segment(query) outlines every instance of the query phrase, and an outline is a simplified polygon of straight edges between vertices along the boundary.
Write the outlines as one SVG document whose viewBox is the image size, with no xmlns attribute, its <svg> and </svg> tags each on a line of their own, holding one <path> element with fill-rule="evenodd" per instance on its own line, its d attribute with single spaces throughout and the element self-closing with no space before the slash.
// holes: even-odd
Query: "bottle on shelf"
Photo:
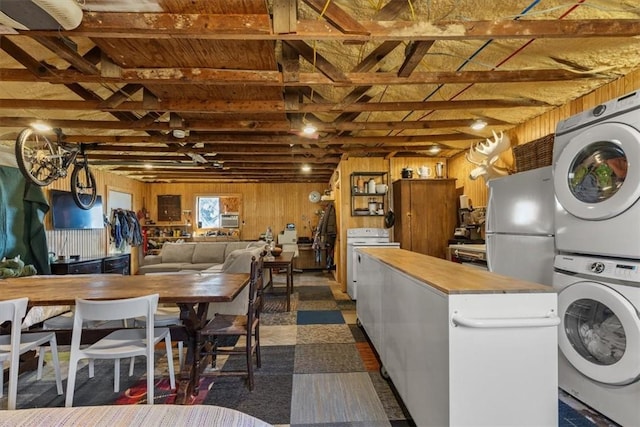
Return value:
<svg viewBox="0 0 640 427">
<path fill-rule="evenodd" d="M 366 191 L 371 194 L 377 193 L 376 192 L 376 183 L 373 177 L 368 181 L 367 185 L 367 189 Z"/>
<path fill-rule="evenodd" d="M 366 189 L 365 191 L 364 179 L 362 177 L 358 177 L 357 182 L 358 193 L 365 193 Z"/>
</svg>

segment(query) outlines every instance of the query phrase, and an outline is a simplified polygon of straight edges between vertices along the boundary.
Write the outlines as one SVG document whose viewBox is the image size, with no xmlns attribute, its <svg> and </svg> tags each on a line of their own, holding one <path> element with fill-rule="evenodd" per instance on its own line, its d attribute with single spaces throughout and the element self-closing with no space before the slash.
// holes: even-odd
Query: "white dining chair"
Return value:
<svg viewBox="0 0 640 427">
<path fill-rule="evenodd" d="M 138 356 L 147 356 L 147 404 L 153 404 L 154 398 L 154 346 L 164 339 L 166 350 L 171 389 L 175 389 L 175 378 L 171 345 L 171 337 L 169 328 L 154 328 L 154 314 L 157 309 L 159 294 L 145 296 L 134 298 L 104 301 L 95 301 L 76 299 L 76 304 L 71 345 L 67 390 L 65 402 L 66 407 L 72 406 L 78 362 L 83 359 L 89 359 L 89 377 L 94 377 L 93 360 L 100 359 L 115 359 L 114 380 L 114 392 L 119 390 L 120 359 Z M 95 321 L 102 320 L 114 320 L 134 318 L 140 316 L 145 317 L 147 321 L 145 329 L 132 328 L 116 330 L 105 337 L 85 348 L 80 348 L 83 322 L 87 320 Z"/>
<path fill-rule="evenodd" d="M 22 334 L 20 326 L 25 315 L 28 303 L 28 297 L 0 302 L 0 323 L 11 320 L 11 335 L 0 335 L 0 366 L 4 371 L 4 361 L 8 359 L 10 363 L 9 374 L 8 401 L 8 409 L 12 410 L 16 408 L 17 384 L 19 369 L 19 356 L 27 352 L 38 349 L 39 355 L 39 362 L 36 377 L 39 381 L 42 376 L 42 368 L 45 350 L 45 344 L 49 344 L 52 354 L 58 395 L 63 394 L 59 360 L 58 356 L 56 336 L 53 332 L 32 333 Z M 3 375 L 0 373 L 0 397 L 4 394 Z"/>
<path fill-rule="evenodd" d="M 159 306 L 154 314 L 154 327 L 166 327 L 179 325 L 183 324 L 180 318 L 180 308 L 174 305 L 172 306 Z M 181 370 L 183 366 L 183 353 L 184 345 L 183 341 L 177 341 L 178 353 L 178 365 Z M 146 327 L 146 317 L 138 317 L 134 319 L 136 327 Z M 130 377 L 133 373 L 133 370 L 135 359 L 131 358 L 129 373 Z"/>
</svg>

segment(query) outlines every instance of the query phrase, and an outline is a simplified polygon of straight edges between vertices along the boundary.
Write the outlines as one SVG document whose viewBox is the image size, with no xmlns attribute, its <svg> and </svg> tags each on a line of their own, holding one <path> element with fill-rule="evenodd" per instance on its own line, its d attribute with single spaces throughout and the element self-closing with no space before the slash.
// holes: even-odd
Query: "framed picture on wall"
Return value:
<svg viewBox="0 0 640 427">
<path fill-rule="evenodd" d="M 158 213 L 157 214 L 158 221 L 165 221 L 172 222 L 181 221 L 181 195 L 158 195 L 157 198 Z"/>
</svg>

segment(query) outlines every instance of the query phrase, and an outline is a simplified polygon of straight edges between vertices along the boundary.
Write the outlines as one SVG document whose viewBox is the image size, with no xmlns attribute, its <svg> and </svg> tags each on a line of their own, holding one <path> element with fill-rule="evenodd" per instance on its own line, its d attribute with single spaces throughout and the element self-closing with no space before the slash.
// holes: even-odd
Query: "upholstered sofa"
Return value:
<svg viewBox="0 0 640 427">
<path fill-rule="evenodd" d="M 138 274 L 166 273 L 186 271 L 211 271 L 244 272 L 246 263 L 244 258 L 258 257 L 266 242 L 252 241 L 231 241 L 229 242 L 201 242 L 165 243 L 159 255 L 149 255 L 145 256 L 138 270 Z"/>
</svg>

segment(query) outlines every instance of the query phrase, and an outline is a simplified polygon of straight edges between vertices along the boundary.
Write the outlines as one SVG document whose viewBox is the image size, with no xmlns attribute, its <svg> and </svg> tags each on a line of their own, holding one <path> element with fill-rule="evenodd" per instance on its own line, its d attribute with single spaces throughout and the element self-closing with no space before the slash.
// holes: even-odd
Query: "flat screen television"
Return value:
<svg viewBox="0 0 640 427">
<path fill-rule="evenodd" d="M 95 229 L 104 228 L 102 198 L 98 195 L 96 201 L 92 208 L 85 210 L 79 207 L 73 199 L 71 192 L 56 190 L 51 190 L 50 194 L 53 229 Z"/>
</svg>

